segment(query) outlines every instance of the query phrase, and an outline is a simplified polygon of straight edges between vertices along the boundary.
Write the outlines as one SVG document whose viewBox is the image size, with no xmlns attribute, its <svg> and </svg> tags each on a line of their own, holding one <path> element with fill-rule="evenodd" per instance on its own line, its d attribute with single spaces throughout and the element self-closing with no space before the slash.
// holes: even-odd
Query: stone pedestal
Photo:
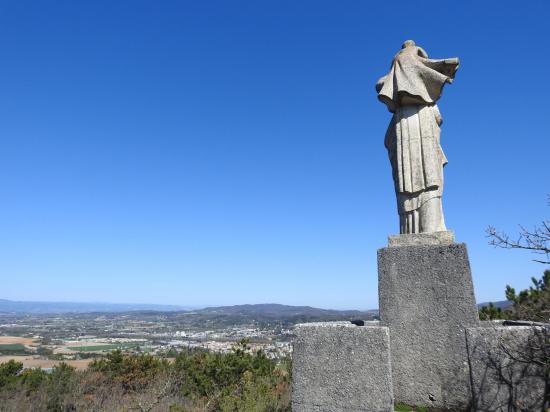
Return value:
<svg viewBox="0 0 550 412">
<path fill-rule="evenodd" d="M 390 361 L 390 345 L 388 328 L 379 326 L 374 322 L 369 322 L 364 326 L 356 326 L 348 322 L 329 322 L 325 323 L 313 323 L 297 325 L 295 330 L 296 336 L 293 343 L 293 380 L 292 411 L 297 412 L 390 412 L 394 410 Z"/>
<path fill-rule="evenodd" d="M 458 411 L 466 409 L 471 401 L 470 380 L 464 328 L 478 326 L 478 318 L 467 251 L 465 244 L 455 244 L 449 231 L 438 234 L 427 234 L 403 235 L 390 238 L 390 247 L 378 250 L 379 294 L 381 324 L 389 327 L 391 336 L 391 355 L 393 388 L 396 402 Z"/>
</svg>

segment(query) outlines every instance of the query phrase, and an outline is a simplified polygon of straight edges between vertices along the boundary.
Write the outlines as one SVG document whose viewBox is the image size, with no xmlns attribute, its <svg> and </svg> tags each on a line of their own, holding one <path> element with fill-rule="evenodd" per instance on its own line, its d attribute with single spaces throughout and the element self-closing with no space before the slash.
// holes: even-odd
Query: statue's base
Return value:
<svg viewBox="0 0 550 412">
<path fill-rule="evenodd" d="M 360 412 L 393 412 L 393 402 L 445 411 L 506 411 L 509 405 L 521 406 L 523 410 L 541 410 L 546 386 L 546 372 L 544 367 L 526 361 L 526 356 L 535 359 L 547 359 L 546 344 L 550 338 L 550 325 L 509 326 L 505 323 L 479 322 L 466 246 L 451 242 L 452 231 L 432 234 L 401 235 L 390 238 L 390 246 L 378 251 L 379 293 L 381 322 L 365 322 L 366 326 L 356 326 L 346 322 L 298 324 L 294 341 L 292 410 L 296 412 Z"/>
<path fill-rule="evenodd" d="M 296 336 L 293 342 L 293 375 L 292 408 L 293 412 L 358 412 L 362 411 L 381 412 L 394 412 L 394 407 L 391 375 L 389 331 L 387 327 L 378 326 L 378 322 L 365 322 L 365 326 L 357 326 L 347 322 L 324 322 L 297 325 L 295 329 Z"/>
<path fill-rule="evenodd" d="M 454 231 L 439 231 L 441 232 L 425 233 L 392 235 L 388 237 L 388 243 L 389 247 L 408 246 L 433 245 L 436 246 L 449 245 L 455 243 Z"/>
<path fill-rule="evenodd" d="M 406 235 L 390 238 L 390 247 L 378 250 L 379 298 L 381 324 L 390 328 L 392 375 L 396 402 L 459 411 L 467 408 L 471 398 L 465 334 L 465 328 L 478 326 L 478 317 L 466 245 L 450 243 L 452 232 L 438 233 Z"/>
</svg>

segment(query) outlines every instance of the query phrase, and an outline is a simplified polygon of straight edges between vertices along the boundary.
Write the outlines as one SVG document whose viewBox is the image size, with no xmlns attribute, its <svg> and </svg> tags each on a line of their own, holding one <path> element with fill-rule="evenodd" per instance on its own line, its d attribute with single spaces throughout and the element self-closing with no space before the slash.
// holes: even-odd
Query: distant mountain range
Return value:
<svg viewBox="0 0 550 412">
<path fill-rule="evenodd" d="M 478 308 L 480 308 L 484 306 L 489 306 L 490 303 L 492 303 L 495 307 L 503 309 L 508 309 L 513 303 L 512 301 L 504 300 L 505 301 L 486 302 L 477 304 Z"/>
<path fill-rule="evenodd" d="M 349 321 L 354 319 L 369 320 L 376 319 L 379 310 L 362 311 L 354 310 L 335 310 L 323 309 L 306 306 L 293 306 L 277 304 L 248 304 L 231 306 L 213 307 L 187 312 L 171 312 L 166 314 L 165 318 L 179 324 L 188 324 L 194 327 L 203 327 L 207 325 L 211 327 L 225 327 L 237 325 L 248 325 L 253 324 L 266 327 L 277 325 L 284 327 L 290 327 L 298 323 L 329 321 Z"/>
<path fill-rule="evenodd" d="M 229 306 L 209 307 L 195 311 L 197 313 L 213 316 L 214 315 L 239 317 L 260 316 L 264 319 L 269 319 L 292 318 L 296 317 L 303 318 L 321 318 L 325 319 L 336 318 L 355 318 L 360 319 L 371 318 L 379 313 L 377 309 L 364 311 L 354 310 L 343 310 L 323 309 L 306 306 L 294 306 L 269 303 L 271 304 L 250 304 Z"/>
<path fill-rule="evenodd" d="M 15 301 L 0 299 L 0 313 L 19 314 L 36 314 L 93 313 L 102 312 L 106 313 L 133 312 L 183 312 L 187 315 L 202 315 L 210 318 L 223 317 L 228 317 L 245 319 L 259 316 L 263 319 L 270 319 L 274 320 L 283 318 L 310 319 L 339 319 L 343 317 L 349 318 L 366 319 L 378 316 L 378 309 L 362 311 L 356 310 L 341 310 L 323 309 L 306 306 L 294 306 L 278 304 L 250 304 L 229 306 L 209 307 L 150 304 L 123 304 L 101 303 L 57 302 L 23 301 Z M 497 307 L 505 309 L 512 304 L 508 301 L 492 302 Z M 479 308 L 489 305 L 488 301 L 477 305 Z"/>
<path fill-rule="evenodd" d="M 250 304 L 230 306 L 208 307 L 148 304 L 122 304 L 100 303 L 56 302 L 24 301 L 15 301 L 0 299 L 0 313 L 21 314 L 61 314 L 72 313 L 76 314 L 104 312 L 106 313 L 129 312 L 183 312 L 187 315 L 201 315 L 211 317 L 220 317 L 247 318 L 251 316 L 260 316 L 264 319 L 296 318 L 328 318 L 355 317 L 360 318 L 366 314 L 370 316 L 376 315 L 378 311 L 338 310 L 320 309 L 307 306 L 293 306 L 278 304 Z"/>
<path fill-rule="evenodd" d="M 15 301 L 0 299 L 0 313 L 37 314 L 72 313 L 107 312 L 153 311 L 161 311 L 166 312 L 192 310 L 196 308 L 173 305 L 143 304 L 122 304 L 100 303 L 57 302 L 23 301 Z"/>
</svg>

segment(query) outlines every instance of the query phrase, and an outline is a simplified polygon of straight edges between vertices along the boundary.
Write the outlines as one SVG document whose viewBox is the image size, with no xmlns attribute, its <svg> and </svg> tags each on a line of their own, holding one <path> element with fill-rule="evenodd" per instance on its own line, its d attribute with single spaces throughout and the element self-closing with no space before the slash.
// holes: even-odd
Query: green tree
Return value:
<svg viewBox="0 0 550 412">
<path fill-rule="evenodd" d="M 533 285 L 528 288 L 517 293 L 511 286 L 507 285 L 505 293 L 507 299 L 514 303 L 510 312 L 510 319 L 527 320 L 541 322 L 549 322 L 550 318 L 550 270 L 545 270 L 541 279 L 532 278 Z"/>
<path fill-rule="evenodd" d="M 89 367 L 90 370 L 104 373 L 110 379 L 115 383 L 121 384 L 125 390 L 136 391 L 145 387 L 161 372 L 168 368 L 168 362 L 148 354 L 130 355 L 123 355 L 120 350 L 115 350 L 107 355 L 105 359 L 94 360 Z"/>
<path fill-rule="evenodd" d="M 507 299 L 512 302 L 512 310 L 499 312 L 493 308 L 482 308 L 483 314 L 480 310 L 480 318 L 483 320 L 492 316 L 501 316 L 513 319 L 549 322 L 550 318 L 550 270 L 546 270 L 541 279 L 532 278 L 532 286 L 517 293 L 510 285 L 506 286 L 505 294 Z M 497 231 L 494 227 L 487 228 L 487 234 L 490 239 L 489 244 L 506 249 L 513 249 L 528 250 L 539 256 L 533 261 L 544 264 L 550 264 L 550 220 L 545 220 L 540 224 L 530 231 L 521 225 L 517 238 L 513 239 L 505 233 Z M 550 194 L 547 202 L 550 206 Z"/>
<path fill-rule="evenodd" d="M 37 391 L 41 388 L 44 383 L 48 381 L 48 376 L 46 372 L 39 368 L 30 368 L 32 369 L 27 369 L 21 372 L 19 381 L 20 380 L 21 384 L 25 387 L 26 393 L 28 395 L 33 392 Z"/>
<path fill-rule="evenodd" d="M 74 410 L 74 406 L 72 404 L 65 401 L 66 396 L 72 392 L 77 384 L 75 373 L 75 368 L 74 368 L 63 362 L 62 362 L 54 368 L 49 377 L 47 390 L 48 398 L 46 407 L 47 411 L 69 411 Z"/>
<path fill-rule="evenodd" d="M 23 369 L 23 365 L 21 362 L 17 362 L 12 359 L 5 363 L 0 364 L 0 389 L 14 383 L 18 375 Z"/>
<path fill-rule="evenodd" d="M 505 293 L 506 299 L 511 302 L 511 306 L 505 310 L 497 307 L 492 303 L 487 306 L 483 306 L 479 311 L 480 320 L 492 320 L 501 319 L 522 320 L 548 323 L 550 320 L 550 270 L 545 270 L 541 279 L 532 278 L 532 286 L 517 293 L 515 289 L 509 285 L 506 286 Z"/>
<path fill-rule="evenodd" d="M 252 352 L 248 341 L 244 340 L 235 345 L 231 353 L 223 354 L 198 351 L 180 353 L 173 364 L 177 374 L 180 378 L 181 386 L 180 390 L 185 397 L 196 400 L 207 399 L 209 407 L 223 411 L 285 411 L 289 404 L 288 397 L 290 380 L 289 373 L 285 369 L 288 364 L 278 365 L 267 357 L 262 351 Z"/>
<path fill-rule="evenodd" d="M 480 320 L 490 320 L 509 319 L 510 317 L 509 312 L 499 307 L 496 307 L 491 301 L 488 306 L 483 306 L 479 311 L 479 316 Z"/>
</svg>

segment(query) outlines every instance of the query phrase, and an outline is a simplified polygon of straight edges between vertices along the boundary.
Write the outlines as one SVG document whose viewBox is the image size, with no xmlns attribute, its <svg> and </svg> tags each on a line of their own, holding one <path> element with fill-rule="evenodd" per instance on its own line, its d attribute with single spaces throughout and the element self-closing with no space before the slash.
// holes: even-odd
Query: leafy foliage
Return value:
<svg viewBox="0 0 550 412">
<path fill-rule="evenodd" d="M 249 353 L 248 341 L 243 340 L 228 354 L 217 354 L 199 351 L 180 354 L 176 359 L 174 366 L 178 375 L 184 379 L 180 389 L 184 396 L 197 400 L 207 398 L 215 410 L 228 411 L 272 411 L 287 410 L 289 401 L 288 389 L 290 384 L 289 365 L 277 365 L 260 351 L 253 354 Z"/>
<path fill-rule="evenodd" d="M 108 354 L 105 359 L 94 360 L 88 368 L 92 371 L 102 372 L 107 378 L 117 384 L 119 384 L 126 390 L 132 390 L 137 391 L 147 386 L 148 382 L 168 367 L 168 361 L 146 354 L 130 356 L 124 356 L 119 349 Z"/>
<path fill-rule="evenodd" d="M 515 289 L 509 285 L 506 286 L 505 295 L 507 300 L 512 301 L 512 306 L 508 309 L 504 310 L 489 302 L 489 306 L 483 306 L 479 311 L 480 320 L 510 319 L 513 320 L 521 320 L 550 323 L 550 270 L 546 270 L 541 279 L 532 278 L 532 286 L 517 293 Z"/>
<path fill-rule="evenodd" d="M 15 382 L 18 375 L 23 368 L 23 364 L 21 362 L 17 362 L 13 360 L 8 361 L 8 362 L 0 364 L 0 389 L 9 386 Z"/>
<path fill-rule="evenodd" d="M 491 301 L 488 306 L 483 306 L 479 311 L 479 316 L 480 320 L 492 320 L 507 319 L 510 317 L 508 311 L 502 310 L 502 308 L 495 306 Z"/>
<path fill-rule="evenodd" d="M 0 365 L 0 410 L 67 411 L 95 411 L 99 410 L 122 411 L 130 410 L 187 412 L 210 411 L 247 411 L 262 412 L 290 411 L 290 361 L 277 362 L 270 359 L 262 352 L 251 352 L 247 341 L 243 340 L 229 353 L 223 354 L 200 351 L 181 352 L 172 362 L 149 355 L 126 355 L 119 351 L 112 352 L 104 358 L 93 361 L 86 371 L 77 371 L 62 362 L 50 374 L 38 369 L 23 370 L 22 363 L 11 361 Z"/>
<path fill-rule="evenodd" d="M 75 369 L 65 363 L 61 363 L 54 368 L 48 379 L 44 382 L 49 395 L 46 405 L 48 411 L 54 411 L 73 410 L 75 409 L 73 404 L 65 401 L 65 397 L 73 391 L 76 385 L 76 381 L 74 379 Z"/>
<path fill-rule="evenodd" d="M 505 292 L 507 299 L 513 302 L 513 307 L 509 317 L 514 319 L 527 320 L 543 322 L 550 322 L 550 270 L 546 270 L 541 279 L 532 278 L 533 286 L 521 291 L 517 294 L 514 288 L 508 285 Z"/>
</svg>

